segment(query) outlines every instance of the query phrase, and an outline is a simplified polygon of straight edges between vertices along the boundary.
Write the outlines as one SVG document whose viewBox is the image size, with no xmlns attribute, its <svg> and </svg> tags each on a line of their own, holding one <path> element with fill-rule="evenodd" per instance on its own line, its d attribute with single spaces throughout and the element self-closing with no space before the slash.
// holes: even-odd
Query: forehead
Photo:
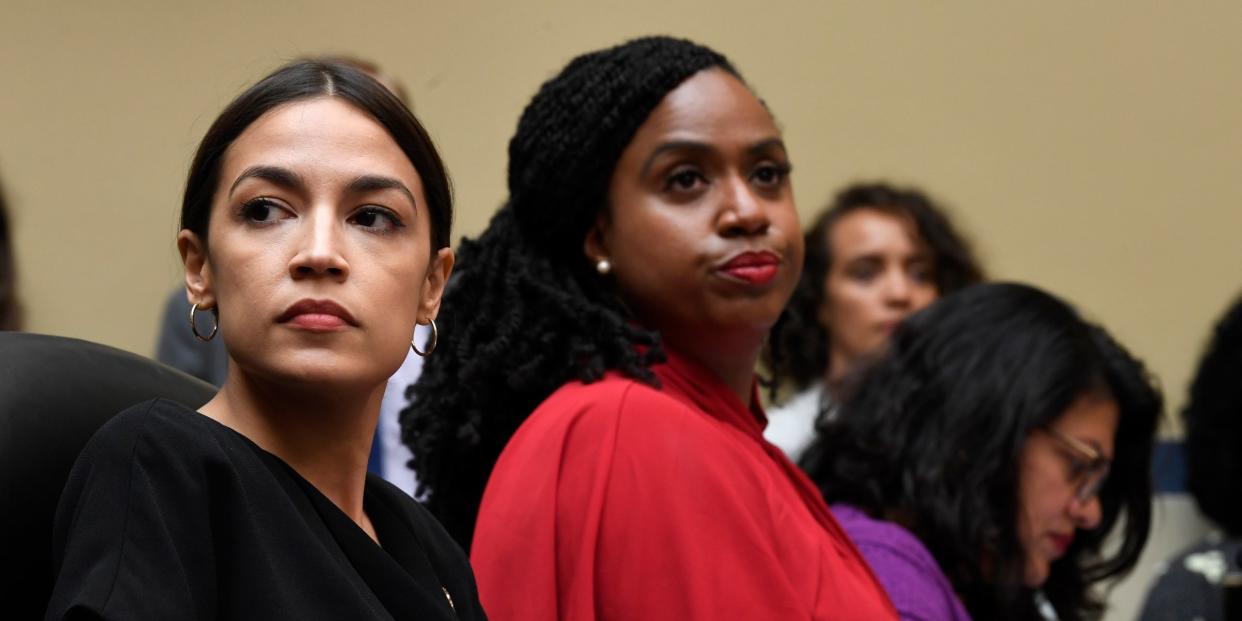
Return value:
<svg viewBox="0 0 1242 621">
<path fill-rule="evenodd" d="M 281 105 L 266 112 L 243 131 L 227 150 L 222 162 L 221 184 L 227 184 L 242 171 L 254 165 L 280 166 L 294 170 L 305 177 L 327 179 L 353 178 L 365 174 L 382 174 L 399 178 L 414 190 L 420 180 L 412 164 L 385 128 L 368 114 L 338 98 L 332 97 L 318 97 Z"/>
<path fill-rule="evenodd" d="M 862 208 L 845 214 L 830 227 L 827 236 L 835 258 L 842 259 L 860 255 L 877 254 L 909 255 L 926 252 L 926 244 L 918 235 L 915 224 L 909 217 L 878 209 Z"/>
<path fill-rule="evenodd" d="M 769 112 L 748 88 L 736 77 L 721 69 L 708 69 L 695 74 L 665 96 L 636 133 L 634 142 L 676 139 L 691 139 L 709 142 L 735 140 L 750 144 L 757 141 L 779 136 L 779 132 Z"/>
<path fill-rule="evenodd" d="M 1111 395 L 1095 392 L 1091 392 L 1078 397 L 1052 424 L 1060 431 L 1081 440 L 1094 444 L 1108 453 L 1118 426 L 1120 414 L 1118 405 Z"/>
</svg>

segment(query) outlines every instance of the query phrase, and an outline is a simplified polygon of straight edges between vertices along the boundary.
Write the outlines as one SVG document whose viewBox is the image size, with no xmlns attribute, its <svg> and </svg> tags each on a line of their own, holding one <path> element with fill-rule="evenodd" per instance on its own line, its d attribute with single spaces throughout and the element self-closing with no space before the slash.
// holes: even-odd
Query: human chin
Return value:
<svg viewBox="0 0 1242 621">
<path fill-rule="evenodd" d="M 339 339 L 334 343 L 325 338 L 323 343 L 302 342 L 294 344 L 282 343 L 256 355 L 245 361 L 238 360 L 239 365 L 245 364 L 257 375 L 265 377 L 277 382 L 304 385 L 315 388 L 350 385 L 368 385 L 384 381 L 392 372 L 385 373 L 381 359 L 389 358 L 379 354 L 369 355 L 366 347 Z M 391 366 L 393 372 L 400 363 Z"/>
<path fill-rule="evenodd" d="M 1049 571 L 1049 560 L 1041 550 L 1031 550 L 1027 552 L 1026 564 L 1024 572 L 1024 585 L 1030 588 L 1039 588 L 1047 579 Z"/>
</svg>

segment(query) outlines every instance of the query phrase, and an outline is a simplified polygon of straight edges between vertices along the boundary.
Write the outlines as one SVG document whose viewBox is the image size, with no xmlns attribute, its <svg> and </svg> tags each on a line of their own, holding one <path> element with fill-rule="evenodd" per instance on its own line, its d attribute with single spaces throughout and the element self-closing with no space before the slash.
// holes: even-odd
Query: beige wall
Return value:
<svg viewBox="0 0 1242 621">
<path fill-rule="evenodd" d="M 477 234 L 504 195 L 504 148 L 522 106 L 540 83 L 575 53 L 647 32 L 680 32 L 727 52 L 780 117 L 795 161 L 795 187 L 803 215 L 809 217 L 834 189 L 853 178 L 881 177 L 922 184 L 951 203 L 997 277 L 1032 281 L 1067 296 L 1114 330 L 1155 369 L 1177 403 L 1210 320 L 1242 286 L 1242 180 L 1242 5 L 1231 1 L 1184 6 L 1114 2 L 999 7 L 996 3 L 811 3 L 773 7 L 751 2 L 634 2 L 593 5 L 564 1 L 529 7 L 507 2 L 323 4 L 227 3 L 233 10 L 180 3 L 4 3 L 0 21 L 0 169 L 14 213 L 21 286 L 31 330 L 89 338 L 142 353 L 152 351 L 161 296 L 179 280 L 173 241 L 180 190 L 193 147 L 224 103 L 279 62 L 306 53 L 349 52 L 378 60 L 408 85 L 418 113 L 438 139 L 457 184 L 459 234 Z"/>
<path fill-rule="evenodd" d="M 152 352 L 160 301 L 180 277 L 173 244 L 180 190 L 193 147 L 220 108 L 241 89 L 284 60 L 307 53 L 347 52 L 378 60 L 409 87 L 418 113 L 439 142 L 457 184 L 458 234 L 475 235 L 504 196 L 505 146 L 522 106 L 536 88 L 573 54 L 645 33 L 666 32 L 694 37 L 729 54 L 779 116 L 793 152 L 796 194 L 805 218 L 847 180 L 876 177 L 919 183 L 951 203 L 997 277 L 1030 281 L 1067 296 L 1111 328 L 1152 365 L 1177 404 L 1209 323 L 1242 286 L 1242 3 L 1058 2 L 1048 4 L 871 2 L 783 4 L 732 1 L 579 3 L 441 2 L 344 3 L 6 2 L 0 6 L 0 169 L 14 213 L 21 284 L 31 330 L 87 338 L 143 353 Z"/>
<path fill-rule="evenodd" d="M 442 147 L 458 188 L 458 236 L 477 233 L 504 196 L 504 148 L 521 108 L 540 83 L 575 53 L 650 31 L 688 35 L 728 53 L 780 117 L 795 160 L 795 185 L 803 216 L 809 216 L 843 182 L 875 176 L 921 184 L 951 203 L 997 277 L 1024 279 L 1064 294 L 1113 329 L 1156 370 L 1177 403 L 1209 322 L 1242 287 L 1242 179 L 1242 4 L 1201 2 L 1191 7 L 1118 1 L 1001 7 L 994 2 L 857 2 L 770 6 L 756 2 L 630 1 L 586 6 L 585 2 L 394 2 L 390 4 L 237 2 L 205 7 L 206 2 L 4 2 L 0 22 L 0 168 L 14 213 L 21 284 L 32 330 L 92 339 L 143 353 L 152 352 L 161 297 L 179 278 L 173 240 L 181 185 L 197 139 L 228 100 L 281 61 L 306 53 L 349 52 L 377 60 L 408 85 L 418 112 Z"/>
<path fill-rule="evenodd" d="M 441 144 L 457 185 L 459 234 L 477 234 L 504 194 L 504 148 L 524 101 L 572 54 L 647 32 L 680 32 L 728 52 L 778 114 L 793 152 L 798 203 L 807 217 L 840 185 L 856 178 L 883 177 L 922 184 L 951 203 L 997 277 L 1032 281 L 1069 297 L 1116 332 L 1152 365 L 1177 403 L 1211 319 L 1242 286 L 1242 184 L 1237 175 L 1242 149 L 1242 5 L 1230 1 L 1183 6 L 1113 2 L 1000 7 L 993 3 L 808 3 L 802 6 L 713 1 L 696 3 L 632 2 L 589 6 L 567 1 L 520 7 L 514 3 L 266 4 L 262 7 L 203 8 L 185 3 L 6 3 L 0 11 L 0 168 L 14 213 L 21 284 L 31 330 L 89 338 L 139 352 L 152 351 L 161 296 L 179 280 L 173 242 L 179 193 L 193 147 L 222 104 L 283 60 L 307 53 L 349 52 L 378 60 L 409 86 L 417 111 Z"/>
</svg>

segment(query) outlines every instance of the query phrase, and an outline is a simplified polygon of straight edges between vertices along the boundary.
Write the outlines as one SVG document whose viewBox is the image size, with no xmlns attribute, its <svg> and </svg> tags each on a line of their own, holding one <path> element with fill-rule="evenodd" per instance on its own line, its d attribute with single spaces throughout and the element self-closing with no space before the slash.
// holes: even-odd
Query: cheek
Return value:
<svg viewBox="0 0 1242 621">
<path fill-rule="evenodd" d="M 937 290 L 933 287 L 929 286 L 919 286 L 916 290 L 912 307 L 912 311 L 917 311 L 922 309 L 929 305 L 938 299 L 939 295 Z"/>
<path fill-rule="evenodd" d="M 287 275 L 287 262 L 282 261 L 276 249 L 269 249 L 240 247 L 235 244 L 222 244 L 212 249 L 210 263 L 213 292 L 216 296 L 222 319 L 227 316 L 232 324 L 245 324 L 251 316 L 265 312 L 272 301 L 272 295 L 278 282 Z"/>
<path fill-rule="evenodd" d="M 1035 537 L 1059 515 L 1064 504 L 1061 500 L 1063 492 L 1056 476 L 1051 471 L 1052 465 L 1038 455 L 1024 454 L 1019 485 L 1021 502 L 1020 511 L 1021 516 L 1020 525 L 1024 527 L 1020 532 L 1027 537 Z"/>
<path fill-rule="evenodd" d="M 866 324 L 880 319 L 881 305 L 874 291 L 866 285 L 844 278 L 834 280 L 827 297 L 831 310 L 833 321 L 841 332 L 856 332 Z"/>
</svg>

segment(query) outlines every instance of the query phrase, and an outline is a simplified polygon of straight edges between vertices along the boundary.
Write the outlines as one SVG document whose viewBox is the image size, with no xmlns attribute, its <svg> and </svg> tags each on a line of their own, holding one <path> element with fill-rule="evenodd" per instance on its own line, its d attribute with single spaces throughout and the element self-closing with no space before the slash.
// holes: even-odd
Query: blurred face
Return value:
<svg viewBox="0 0 1242 621">
<path fill-rule="evenodd" d="M 828 231 L 828 240 L 832 253 L 830 267 L 824 286 L 824 302 L 820 309 L 819 320 L 829 334 L 829 370 L 834 375 L 848 371 L 858 360 L 883 346 L 892 332 L 906 316 L 930 304 L 938 296 L 930 253 L 908 219 L 880 210 L 863 208 L 851 212 L 840 218 Z"/>
<path fill-rule="evenodd" d="M 661 331 L 664 339 L 683 351 L 698 352 L 713 349 L 708 355 L 732 355 L 726 348 L 756 348 L 787 301 L 799 276 L 803 249 L 788 175 L 790 166 L 784 144 L 770 114 L 741 82 L 722 70 L 707 70 L 695 75 L 665 96 L 625 149 L 612 175 L 608 208 L 587 238 L 584 251 L 592 262 L 605 258 L 613 265 L 610 277 L 630 310 L 648 327 Z"/>
<path fill-rule="evenodd" d="M 258 377 L 317 386 L 381 383 L 401 365 L 415 325 L 434 317 L 452 262 L 451 250 L 430 251 L 430 221 L 419 174 L 387 132 L 371 117 L 339 99 L 323 97 L 282 105 L 261 116 L 240 135 L 224 155 L 210 218 L 208 246 L 191 231 L 182 231 L 179 240 L 192 300 L 204 307 L 218 307 L 226 347 L 238 369 Z"/>
<path fill-rule="evenodd" d="M 1114 453 L 1114 443 L 1119 417 L 1117 404 L 1109 395 L 1085 394 L 1077 399 L 1060 417 L 1043 429 L 1036 429 L 1027 439 L 1019 460 L 1019 490 L 1020 508 L 1018 534 L 1026 556 L 1025 582 L 1028 587 L 1036 587 L 1044 583 L 1048 576 L 1050 564 L 1065 553 L 1077 530 L 1091 530 L 1100 523 L 1101 507 L 1096 493 L 1103 482 Z"/>
</svg>

